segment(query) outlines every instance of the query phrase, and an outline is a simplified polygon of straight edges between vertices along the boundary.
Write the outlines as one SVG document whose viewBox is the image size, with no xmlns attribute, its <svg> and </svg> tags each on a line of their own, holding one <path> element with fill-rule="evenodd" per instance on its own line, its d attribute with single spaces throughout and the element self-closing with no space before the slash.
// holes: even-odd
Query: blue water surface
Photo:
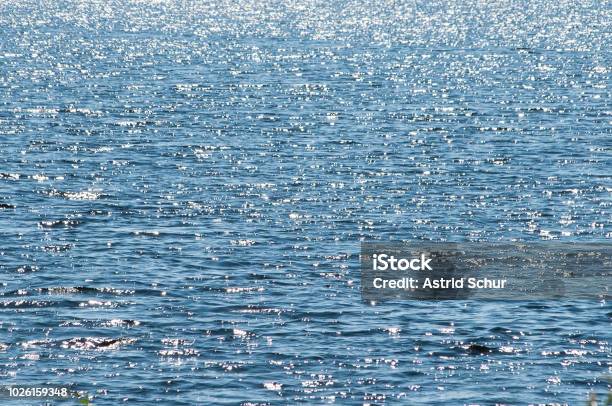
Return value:
<svg viewBox="0 0 612 406">
<path fill-rule="evenodd" d="M 95 405 L 328 404 L 492 405 L 553 403 L 583 405 L 592 392 L 602 401 L 611 386 L 604 375 L 612 373 L 610 303 L 580 301 L 479 302 L 467 301 L 363 303 L 359 290 L 359 245 L 364 240 L 609 242 L 612 235 L 612 106 L 610 102 L 612 4 L 602 0 L 406 1 L 343 0 L 93 1 L 8 0 L 0 2 L 0 376 L 2 385 L 66 386 L 90 397 Z M 0 400 L 2 404 L 42 404 L 43 400 Z"/>
</svg>

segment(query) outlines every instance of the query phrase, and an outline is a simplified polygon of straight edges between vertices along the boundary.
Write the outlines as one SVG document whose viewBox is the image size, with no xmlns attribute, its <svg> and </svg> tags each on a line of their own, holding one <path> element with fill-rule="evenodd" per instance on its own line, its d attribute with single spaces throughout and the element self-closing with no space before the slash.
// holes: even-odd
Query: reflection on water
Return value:
<svg viewBox="0 0 612 406">
<path fill-rule="evenodd" d="M 241 402 L 304 403 L 391 403 L 424 404 L 585 402 L 589 391 L 606 392 L 610 358 L 610 307 L 607 303 L 550 301 L 511 303 L 439 302 L 399 302 L 370 307 L 360 301 L 358 252 L 360 240 L 517 240 L 605 241 L 610 239 L 610 8 L 599 1 L 339 1 L 69 1 L 46 2 L 31 0 L 0 3 L 0 255 L 0 375 L 6 384 L 46 383 L 64 385 L 96 395 L 95 403 L 234 404 Z"/>
</svg>

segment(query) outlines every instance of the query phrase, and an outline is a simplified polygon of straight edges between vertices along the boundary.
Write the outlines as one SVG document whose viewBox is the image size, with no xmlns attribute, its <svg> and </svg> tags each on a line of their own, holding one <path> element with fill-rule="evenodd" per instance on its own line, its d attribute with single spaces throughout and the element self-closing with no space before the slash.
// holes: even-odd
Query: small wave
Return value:
<svg viewBox="0 0 612 406">
<path fill-rule="evenodd" d="M 140 127 L 144 127 L 149 124 L 152 124 L 152 122 L 139 120 L 120 120 L 113 123 L 116 126 L 120 127 L 133 128 Z"/>
<path fill-rule="evenodd" d="M 171 349 L 161 350 L 158 352 L 160 356 L 168 357 L 177 356 L 195 356 L 199 355 L 199 353 L 196 349 L 190 348 L 186 348 L 182 349 Z"/>
<path fill-rule="evenodd" d="M 60 327 L 129 327 L 135 327 L 140 325 L 142 323 L 140 321 L 127 319 L 128 320 L 118 319 L 113 319 L 111 320 L 72 320 L 66 321 L 60 324 Z"/>
<path fill-rule="evenodd" d="M 65 244 L 61 245 L 50 245 L 44 246 L 42 247 L 43 251 L 51 253 L 58 253 L 67 251 L 73 248 L 73 244 Z"/>
<path fill-rule="evenodd" d="M 225 293 L 245 293 L 256 292 L 260 292 L 264 291 L 264 287 L 227 287 L 224 289 Z"/>
<path fill-rule="evenodd" d="M 73 192 L 74 191 L 59 191 L 54 189 L 47 192 L 45 192 L 48 196 L 53 197 L 60 197 L 68 200 L 77 201 L 85 201 L 98 200 L 102 196 L 101 192 L 89 190 Z"/>
<path fill-rule="evenodd" d="M 282 389 L 282 384 L 277 382 L 264 382 L 263 385 L 264 388 L 268 390 L 275 391 L 281 391 Z"/>
<path fill-rule="evenodd" d="M 189 340 L 178 338 L 165 338 L 161 340 L 162 344 L 169 345 L 177 347 L 178 346 L 191 345 L 195 342 Z"/>
<path fill-rule="evenodd" d="M 78 293 L 86 292 L 90 289 L 75 287 L 53 287 L 49 288 L 41 288 L 37 289 L 41 294 L 56 295 L 62 295 Z"/>
<path fill-rule="evenodd" d="M 196 356 L 200 353 L 195 349 L 189 347 L 194 344 L 194 342 L 186 339 L 178 338 L 165 338 L 160 341 L 165 345 L 173 348 L 168 348 L 158 351 L 159 355 L 164 357 L 183 356 Z"/>
<path fill-rule="evenodd" d="M 67 340 L 61 342 L 61 347 L 67 349 L 92 350 L 118 349 L 122 346 L 133 344 L 137 340 L 134 338 L 118 338 L 114 339 L 95 337 L 78 337 Z"/>
<path fill-rule="evenodd" d="M 233 335 L 235 338 L 246 339 L 250 338 L 255 336 L 255 334 L 253 333 L 242 329 L 234 328 L 233 331 Z"/>
<path fill-rule="evenodd" d="M 465 350 L 467 353 L 475 355 L 484 355 L 492 353 L 495 349 L 482 344 L 472 343 L 468 345 L 461 346 L 461 348 Z"/>
<path fill-rule="evenodd" d="M 231 243 L 232 245 L 243 246 L 250 246 L 255 244 L 255 242 L 254 240 L 244 239 L 242 240 L 232 240 Z"/>
<path fill-rule="evenodd" d="M 217 336 L 221 339 L 225 339 L 229 340 L 236 339 L 247 339 L 252 338 L 256 336 L 256 334 L 242 329 L 234 328 L 220 328 L 207 330 L 204 333 L 205 336 Z"/>
<path fill-rule="evenodd" d="M 25 341 L 20 344 L 21 346 L 22 347 L 26 349 L 36 347 L 50 347 L 54 346 L 54 344 L 52 340 L 48 339 L 43 340 L 33 339 L 34 340 Z"/>
<path fill-rule="evenodd" d="M 79 192 L 65 192 L 63 193 L 63 197 L 69 200 L 98 200 L 101 194 L 97 192 L 87 191 L 81 191 Z"/>
<path fill-rule="evenodd" d="M 20 174 L 12 173 L 0 173 L 0 179 L 17 180 L 21 179 L 20 178 Z"/>
<path fill-rule="evenodd" d="M 251 306 L 247 308 L 237 310 L 233 312 L 239 313 L 250 314 L 280 314 L 284 312 L 284 310 L 276 308 L 263 308 Z"/>
<path fill-rule="evenodd" d="M 87 302 L 83 302 L 79 303 L 79 307 L 83 308 L 84 307 L 103 307 L 114 308 L 119 306 L 119 304 L 118 303 L 107 300 L 108 301 L 92 300 L 88 300 Z"/>
<path fill-rule="evenodd" d="M 158 237 L 160 236 L 160 232 L 158 231 L 148 231 L 144 230 L 146 231 L 136 231 L 132 232 L 133 235 L 138 236 L 154 237 Z"/>
<path fill-rule="evenodd" d="M 94 116 L 98 117 L 103 115 L 102 111 L 98 110 L 92 110 L 88 108 L 82 108 L 71 106 L 70 107 L 64 108 L 57 110 L 57 112 L 63 113 L 76 114 L 86 116 Z"/>
<path fill-rule="evenodd" d="M 35 265 L 23 265 L 18 267 L 14 270 L 18 273 L 28 273 L 37 272 L 39 269 L 39 267 Z"/>
<path fill-rule="evenodd" d="M 111 320 L 103 321 L 100 325 L 104 327 L 135 327 L 140 325 L 141 323 L 140 321 L 128 319 L 129 320 L 117 319 L 113 319 Z"/>
<path fill-rule="evenodd" d="M 92 288 L 78 287 L 50 287 L 48 288 L 39 288 L 35 289 L 41 294 L 56 295 L 62 295 L 80 293 L 95 292 L 96 290 Z"/>
<path fill-rule="evenodd" d="M 49 179 L 46 175 L 40 174 L 35 174 L 30 177 L 38 182 L 43 182 Z"/>
<path fill-rule="evenodd" d="M 119 289 L 108 287 L 97 288 L 91 287 L 84 287 L 80 286 L 74 287 L 69 287 L 59 286 L 57 287 L 43 287 L 34 289 L 38 294 L 45 295 L 62 295 L 85 294 L 106 294 L 120 296 L 136 294 L 136 291 L 127 289 Z M 24 290 L 22 290 L 8 292 L 4 295 L 9 296 L 17 295 Z M 26 290 L 24 294 L 29 294 Z"/>
<path fill-rule="evenodd" d="M 53 301 L 37 300 L 10 300 L 6 301 L 1 301 L 0 306 L 6 308 L 34 308 L 51 307 L 56 306 L 58 302 Z"/>
<path fill-rule="evenodd" d="M 40 221 L 38 224 L 39 227 L 44 229 L 67 228 L 72 228 L 76 227 L 82 223 L 81 221 L 72 219 L 66 219 L 62 220 L 52 220 Z"/>
<path fill-rule="evenodd" d="M 23 113 L 31 115 L 44 116 L 50 115 L 53 116 L 57 115 L 59 113 L 59 109 L 54 108 L 36 107 L 34 108 L 18 108 L 13 110 L 14 113 Z"/>
</svg>

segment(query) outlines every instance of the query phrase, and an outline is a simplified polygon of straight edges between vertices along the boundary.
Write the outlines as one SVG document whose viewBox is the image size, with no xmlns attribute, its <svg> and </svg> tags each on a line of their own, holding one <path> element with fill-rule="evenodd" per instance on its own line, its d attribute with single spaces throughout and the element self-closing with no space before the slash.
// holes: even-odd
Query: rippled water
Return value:
<svg viewBox="0 0 612 406">
<path fill-rule="evenodd" d="M 0 2 L 0 376 L 3 384 L 55 384 L 89 393 L 97 405 L 162 403 L 175 405 L 257 403 L 523 404 L 552 402 L 583 404 L 592 390 L 604 397 L 611 368 L 610 304 L 588 302 L 541 302 L 507 303 L 405 301 L 370 307 L 360 299 L 358 253 L 360 240 L 512 240 L 611 241 L 612 111 L 610 93 L 612 7 L 608 1 L 311 1 L 13 1 Z"/>
</svg>

